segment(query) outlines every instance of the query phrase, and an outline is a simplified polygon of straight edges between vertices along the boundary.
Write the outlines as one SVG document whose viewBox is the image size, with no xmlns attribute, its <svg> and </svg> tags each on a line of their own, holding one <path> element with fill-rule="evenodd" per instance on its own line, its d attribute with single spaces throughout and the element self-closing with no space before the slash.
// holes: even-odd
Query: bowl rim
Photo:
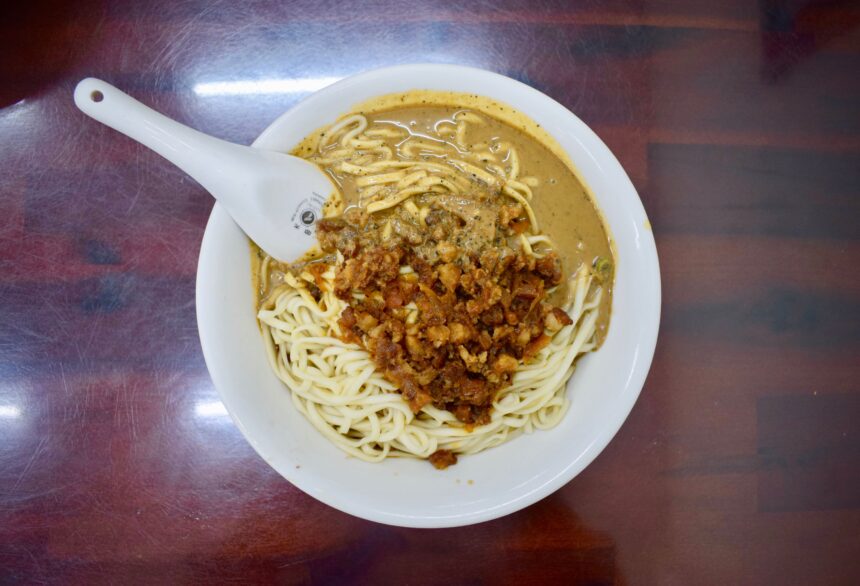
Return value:
<svg viewBox="0 0 860 586">
<path fill-rule="evenodd" d="M 646 212 L 637 191 L 617 158 L 595 132 L 565 106 L 540 91 L 517 80 L 488 70 L 459 65 L 416 63 L 372 69 L 347 77 L 304 97 L 274 120 L 251 144 L 256 147 L 278 134 L 285 121 L 295 115 L 295 111 L 324 96 L 348 91 L 353 86 L 378 78 L 387 78 L 418 70 L 434 74 L 452 74 L 483 77 L 516 87 L 548 107 L 555 108 L 576 123 L 578 139 L 588 142 L 587 151 L 597 150 L 601 165 L 610 166 L 625 190 L 634 197 L 624 204 L 634 206 L 631 212 L 644 220 L 644 228 L 637 231 L 637 242 L 653 267 L 653 279 L 648 284 L 651 307 L 644 307 L 645 332 L 640 338 L 636 366 L 625 386 L 636 390 L 626 393 L 613 425 L 605 425 L 587 447 L 538 487 L 507 501 L 469 513 L 444 518 L 418 515 L 405 517 L 380 510 L 355 506 L 348 497 L 320 490 L 306 475 L 296 474 L 291 467 L 277 466 L 254 438 L 254 433 L 239 420 L 230 405 L 230 396 L 219 383 L 221 368 L 214 361 L 213 351 L 208 342 L 205 309 L 211 294 L 203 285 L 208 269 L 206 262 L 215 237 L 214 225 L 224 210 L 216 203 L 207 222 L 200 249 L 196 279 L 196 312 L 198 331 L 205 362 L 215 387 L 231 419 L 261 458 L 289 482 L 314 498 L 343 512 L 365 519 L 396 526 L 434 528 L 461 526 L 487 521 L 518 511 L 553 493 L 580 473 L 601 453 L 623 425 L 642 391 L 654 356 L 659 330 L 662 294 L 660 269 L 656 246 Z M 575 166 L 577 160 L 562 146 Z M 616 231 L 609 226 L 614 239 Z M 518 108 L 526 117 L 531 115 Z M 488 96 L 503 101 L 501 97 Z"/>
</svg>

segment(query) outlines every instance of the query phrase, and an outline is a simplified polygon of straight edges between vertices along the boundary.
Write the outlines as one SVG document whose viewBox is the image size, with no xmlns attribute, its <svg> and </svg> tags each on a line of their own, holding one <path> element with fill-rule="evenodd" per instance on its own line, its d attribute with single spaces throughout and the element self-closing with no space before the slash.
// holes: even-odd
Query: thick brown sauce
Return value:
<svg viewBox="0 0 860 586">
<path fill-rule="evenodd" d="M 534 196 L 531 203 L 540 226 L 540 231 L 551 239 L 555 251 L 561 256 L 565 275 L 570 275 L 581 265 L 593 266 L 598 259 L 611 259 L 610 275 L 602 282 L 603 292 L 597 329 L 597 338 L 600 343 L 605 338 L 610 316 L 614 262 L 609 235 L 594 204 L 583 186 L 568 166 L 548 148 L 529 134 L 489 115 L 485 112 L 477 112 L 487 123 L 483 125 L 469 125 L 468 144 L 508 142 L 516 146 L 519 158 L 520 177 L 530 176 L 539 179 L 539 185 L 532 187 Z M 433 130 L 442 120 L 452 120 L 454 114 L 465 108 L 433 104 L 390 108 L 380 111 L 361 111 L 368 121 L 368 128 L 379 126 L 396 126 L 408 130 L 410 134 L 436 136 Z M 343 193 L 329 207 L 332 214 L 364 202 L 359 202 L 354 176 L 337 173 L 331 168 L 325 168 Z M 320 132 L 315 132 L 294 149 L 293 154 L 307 158 L 317 152 L 316 147 Z M 560 288 L 549 301 L 561 304 L 567 291 Z M 402 139 L 390 138 L 385 141 L 395 152 Z M 260 295 L 265 296 L 267 284 L 260 284 Z M 387 214 L 376 214 L 382 221 Z"/>
</svg>

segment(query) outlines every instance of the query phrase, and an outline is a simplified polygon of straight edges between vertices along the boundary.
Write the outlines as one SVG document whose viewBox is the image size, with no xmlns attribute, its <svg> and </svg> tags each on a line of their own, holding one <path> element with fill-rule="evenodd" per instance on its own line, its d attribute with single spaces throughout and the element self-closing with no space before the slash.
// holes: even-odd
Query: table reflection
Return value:
<svg viewBox="0 0 860 586">
<path fill-rule="evenodd" d="M 248 95 L 284 94 L 307 93 L 319 90 L 340 80 L 338 77 L 318 77 L 316 78 L 292 78 L 224 81 L 217 81 L 197 83 L 193 88 L 194 93 L 200 96 L 225 96 Z"/>
<path fill-rule="evenodd" d="M 197 403 L 194 408 L 194 412 L 197 417 L 209 418 L 227 416 L 228 413 L 224 404 L 220 401 L 202 401 Z"/>
</svg>

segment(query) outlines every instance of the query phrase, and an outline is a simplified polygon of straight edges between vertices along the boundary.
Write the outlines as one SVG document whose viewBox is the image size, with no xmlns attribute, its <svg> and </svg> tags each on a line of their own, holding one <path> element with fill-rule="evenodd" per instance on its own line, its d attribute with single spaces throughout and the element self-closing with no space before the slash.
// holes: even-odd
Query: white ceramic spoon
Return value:
<svg viewBox="0 0 860 586">
<path fill-rule="evenodd" d="M 287 262 L 296 260 L 315 243 L 314 221 L 321 216 L 322 205 L 335 188 L 329 178 L 314 164 L 294 156 L 235 144 L 207 135 L 174 121 L 145 106 L 106 82 L 93 78 L 88 78 L 79 82 L 74 91 L 75 103 L 84 113 L 155 151 L 184 171 L 199 183 L 226 209 L 242 230 L 264 250 L 279 260 Z"/>
</svg>

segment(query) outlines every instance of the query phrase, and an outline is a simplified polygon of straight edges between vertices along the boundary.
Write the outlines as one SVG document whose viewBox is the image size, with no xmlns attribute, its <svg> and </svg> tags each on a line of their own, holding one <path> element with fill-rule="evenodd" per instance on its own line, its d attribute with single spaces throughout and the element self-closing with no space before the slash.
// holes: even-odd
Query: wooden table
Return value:
<svg viewBox="0 0 860 586">
<path fill-rule="evenodd" d="M 860 579 L 860 70 L 860 7 L 856 2 L 787 0 L 639 0 L 439 2 L 276 2 L 94 0 L 87 2 L 20 2 L 4 9 L 0 29 L 0 518 L 0 583 L 182 583 L 235 582 L 410 584 L 857 584 Z M 661 259 L 664 293 L 662 326 L 654 363 L 641 397 L 618 436 L 587 470 L 551 497 L 506 518 L 466 528 L 433 531 L 392 528 L 350 517 L 315 501 L 287 483 L 258 457 L 223 411 L 201 356 L 193 309 L 198 246 L 212 202 L 202 189 L 163 159 L 78 113 L 70 98 L 75 82 L 88 74 L 104 78 L 180 121 L 230 140 L 247 143 L 310 88 L 374 66 L 421 61 L 460 63 L 486 68 L 523 80 L 568 106 L 609 144 L 632 178 L 651 217 Z M 257 94 L 253 85 L 204 85 L 262 79 L 292 80 Z"/>
</svg>

